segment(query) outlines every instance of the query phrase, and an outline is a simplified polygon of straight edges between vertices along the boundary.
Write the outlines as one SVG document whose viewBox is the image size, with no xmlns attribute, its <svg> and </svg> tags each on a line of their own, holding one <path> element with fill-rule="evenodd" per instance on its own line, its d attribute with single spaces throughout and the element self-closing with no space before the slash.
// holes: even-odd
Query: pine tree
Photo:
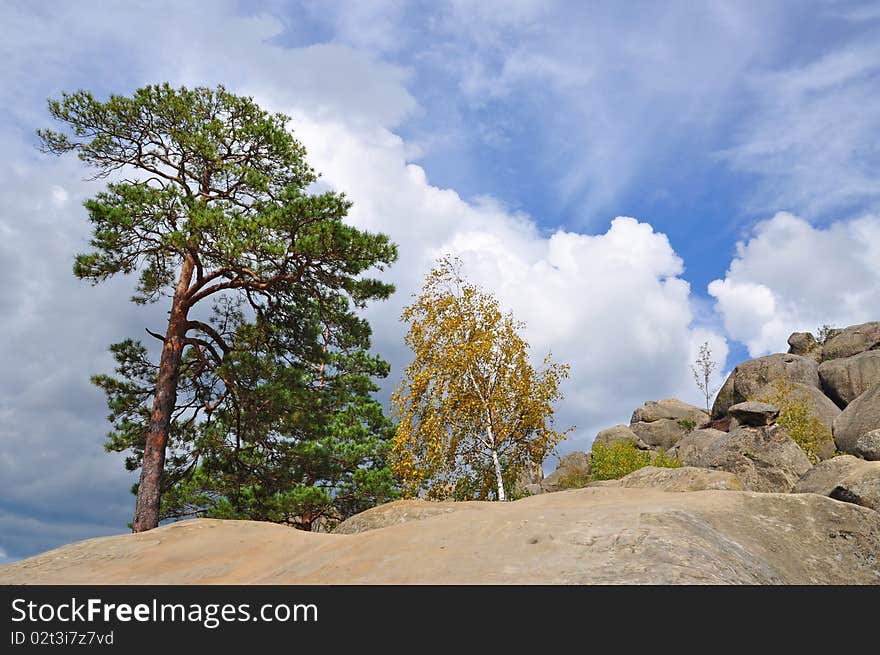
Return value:
<svg viewBox="0 0 880 655">
<path fill-rule="evenodd" d="M 74 152 L 102 178 L 114 177 L 105 189 L 84 204 L 92 225 L 91 251 L 75 256 L 74 275 L 96 284 L 118 274 L 139 273 L 135 303 L 169 301 L 168 321 L 161 332 L 147 331 L 163 343 L 159 364 L 153 364 L 141 342 L 130 340 L 112 346 L 120 377 L 98 376 L 95 380 L 107 393 L 115 428 L 107 445 L 114 450 L 132 450 L 127 466 L 141 469 L 133 529 L 140 532 L 157 526 L 161 516 L 180 511 L 178 498 L 162 514 L 161 495 L 172 488 L 183 489 L 222 461 L 234 488 L 256 493 L 255 479 L 273 477 L 265 466 L 258 476 L 260 458 L 282 465 L 277 452 L 253 444 L 296 426 L 282 426 L 280 415 L 296 403 L 330 412 L 365 412 L 363 423 L 379 436 L 385 429 L 366 406 L 363 378 L 382 372 L 384 365 L 363 354 L 369 343 L 369 328 L 354 311 L 393 292 L 392 286 L 362 275 L 370 269 L 382 269 L 396 259 L 396 249 L 386 236 L 359 231 L 343 222 L 351 203 L 340 193 L 309 193 L 318 175 L 306 164 L 304 148 L 287 129 L 288 117 L 264 111 L 251 100 L 217 88 L 173 89 L 167 84 L 140 88 L 129 97 L 115 95 L 102 102 L 83 90 L 49 101 L 49 111 L 68 131 L 38 131 L 45 151 L 57 154 Z M 318 443 L 332 426 L 320 417 L 307 442 Z M 347 396 L 328 380 L 336 375 L 358 391 Z M 326 389 L 312 396 L 314 373 L 323 369 Z M 288 483 L 274 477 L 259 493 L 276 493 Z M 319 475 L 292 476 L 310 487 L 317 487 Z M 232 499 L 225 486 L 205 493 Z M 232 438 L 233 449 L 219 447 L 221 440 Z M 272 411 L 260 414 L 265 403 Z"/>
</svg>

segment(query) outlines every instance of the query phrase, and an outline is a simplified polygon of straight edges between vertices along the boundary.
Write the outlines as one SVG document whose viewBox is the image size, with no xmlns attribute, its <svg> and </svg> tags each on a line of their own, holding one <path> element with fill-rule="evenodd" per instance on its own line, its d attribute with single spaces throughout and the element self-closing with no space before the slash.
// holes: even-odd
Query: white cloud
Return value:
<svg viewBox="0 0 880 655">
<path fill-rule="evenodd" d="M 526 335 L 537 363 L 550 350 L 557 359 L 573 365 L 566 399 L 560 408 L 560 425 L 578 424 L 578 433 L 563 449 L 585 448 L 597 430 L 613 423 L 626 422 L 633 409 L 647 399 L 677 395 L 699 402 L 689 369 L 700 343 L 708 339 L 722 364 L 726 355 L 726 341 L 710 328 L 693 329 L 689 286 L 680 276 L 684 267 L 665 235 L 655 232 L 649 224 L 625 217 L 616 218 L 604 234 L 591 235 L 557 230 L 545 236 L 528 216 L 511 212 L 489 197 L 472 204 L 464 201 L 453 191 L 432 186 L 419 166 L 406 163 L 404 142 L 386 130 L 356 131 L 342 124 L 308 120 L 303 110 L 296 110 L 295 128 L 327 183 L 344 191 L 355 203 L 350 217 L 359 226 L 388 233 L 400 247 L 401 259 L 389 273 L 399 290 L 390 301 L 369 309 L 377 350 L 389 357 L 394 366 L 393 376 L 399 376 L 410 356 L 403 346 L 404 326 L 397 320 L 402 308 L 421 285 L 423 277 L 436 258 L 445 253 L 461 255 L 470 278 L 492 292 L 527 325 Z"/>
<path fill-rule="evenodd" d="M 778 213 L 770 219 L 757 224 L 750 238 L 738 244 L 737 253 L 724 279 L 712 281 L 708 292 L 716 298 L 716 306 L 729 336 L 746 344 L 752 356 L 787 350 L 786 339 L 793 331 L 813 331 L 823 324 L 842 326 L 878 319 L 877 308 L 880 304 L 880 218 L 872 215 L 851 220 L 834 222 L 827 228 L 814 227 L 801 218 L 788 213 Z"/>
<path fill-rule="evenodd" d="M 880 155 L 875 144 L 880 125 L 880 94 L 877 90 L 877 77 L 880 72 L 880 45 L 875 34 L 872 40 L 832 51 L 804 66 L 756 76 L 753 81 L 753 90 L 760 104 L 737 134 L 736 145 L 722 153 L 734 169 L 759 174 L 760 185 L 751 208 L 765 211 L 786 208 L 811 217 L 880 202 Z"/>
</svg>

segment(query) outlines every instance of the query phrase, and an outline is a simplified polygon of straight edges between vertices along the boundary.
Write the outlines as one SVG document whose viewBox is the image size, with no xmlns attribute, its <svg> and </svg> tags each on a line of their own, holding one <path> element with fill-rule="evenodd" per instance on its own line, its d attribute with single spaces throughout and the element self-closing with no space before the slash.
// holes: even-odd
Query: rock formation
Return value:
<svg viewBox="0 0 880 655">
<path fill-rule="evenodd" d="M 454 503 L 455 508 L 401 524 L 396 502 L 371 510 L 376 527 L 385 515 L 393 516 L 389 526 L 351 534 L 313 534 L 270 523 L 198 519 L 171 524 L 148 532 L 87 540 L 0 568 L 1 584 L 482 584 L 879 584 L 880 576 L 880 513 L 815 494 L 773 494 L 736 491 L 701 491 L 674 493 L 653 489 L 595 487 L 542 495 L 505 503 Z M 403 514 L 413 515 L 410 502 Z"/>
<path fill-rule="evenodd" d="M 814 359 L 794 354 L 775 354 L 747 361 L 737 365 L 718 393 L 712 408 L 712 418 L 722 418 L 732 405 L 754 399 L 770 384 L 778 380 L 785 380 L 814 387 L 818 389 L 820 385 L 817 363 Z"/>
</svg>

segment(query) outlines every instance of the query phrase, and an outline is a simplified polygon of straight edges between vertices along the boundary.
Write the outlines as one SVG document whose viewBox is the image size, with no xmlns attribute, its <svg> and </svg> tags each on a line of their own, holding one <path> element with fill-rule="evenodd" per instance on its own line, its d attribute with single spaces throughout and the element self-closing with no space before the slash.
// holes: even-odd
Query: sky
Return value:
<svg viewBox="0 0 880 655">
<path fill-rule="evenodd" d="M 94 287 L 72 277 L 73 255 L 86 249 L 89 233 L 83 202 L 102 188 L 73 156 L 56 158 L 38 152 L 34 130 L 52 126 L 45 100 L 82 88 L 102 98 L 150 84 L 225 86 L 293 119 L 290 124 L 325 186 L 345 192 L 354 204 L 348 218 L 354 225 L 387 233 L 400 248 L 400 258 L 384 277 L 398 287 L 391 299 L 366 310 L 374 330 L 373 349 L 393 364 L 379 397 L 386 399 L 409 360 L 399 316 L 435 260 L 446 253 L 460 256 L 470 279 L 491 291 L 522 322 L 536 363 L 548 352 L 573 367 L 556 414 L 557 427 L 577 426 L 558 452 L 588 449 L 598 429 L 625 422 L 645 400 L 673 397 L 701 403 L 689 366 L 705 341 L 720 365 L 715 384 L 740 360 L 786 350 L 789 333 L 880 320 L 880 3 L 840 1 L 710 2 L 394 1 L 33 2 L 5 0 L 0 10 L 0 334 L 0 562 L 17 559 L 78 539 L 125 532 L 135 505 L 121 455 L 103 452 L 107 407 L 88 376 L 112 370 L 108 344 L 161 328 L 167 308 L 128 303 L 135 281 L 123 277 Z"/>
</svg>

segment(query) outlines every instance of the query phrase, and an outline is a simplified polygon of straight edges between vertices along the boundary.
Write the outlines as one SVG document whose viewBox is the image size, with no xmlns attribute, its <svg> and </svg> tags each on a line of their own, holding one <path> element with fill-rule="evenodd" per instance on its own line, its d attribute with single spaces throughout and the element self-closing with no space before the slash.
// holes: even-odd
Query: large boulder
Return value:
<svg viewBox="0 0 880 655">
<path fill-rule="evenodd" d="M 823 391 L 830 398 L 841 408 L 845 408 L 852 401 L 872 386 L 880 384 L 880 349 L 856 354 L 851 357 L 829 360 L 819 365 L 818 372 Z"/>
<path fill-rule="evenodd" d="M 841 413 L 841 409 L 819 389 L 813 386 L 800 383 L 790 383 L 785 387 L 789 393 L 782 404 L 793 401 L 806 405 L 810 414 L 818 419 L 831 432 L 834 420 Z M 779 391 L 773 385 L 769 385 L 757 394 L 757 398 L 772 398 Z"/>
<path fill-rule="evenodd" d="M 869 431 L 857 439 L 855 445 L 855 454 L 867 460 L 880 460 L 880 429 Z"/>
<path fill-rule="evenodd" d="M 652 422 L 665 419 L 688 421 L 694 423 L 697 428 L 709 420 L 708 414 L 705 410 L 677 399 L 672 398 L 655 401 L 648 401 L 634 411 L 631 420 L 631 424 L 639 422 Z"/>
<path fill-rule="evenodd" d="M 769 401 L 780 406 L 784 418 L 793 418 L 789 416 L 794 410 L 796 422 L 803 418 L 816 418 L 827 431 L 827 439 L 820 441 L 817 445 L 817 455 L 822 461 L 831 457 L 836 453 L 835 444 L 831 435 L 834 421 L 841 412 L 840 408 L 819 390 L 815 387 L 803 384 L 787 382 L 781 385 L 777 382 L 766 387 L 757 394 L 757 398 Z M 802 410 L 807 410 L 805 415 Z"/>
<path fill-rule="evenodd" d="M 811 333 L 807 332 L 795 332 L 789 336 L 787 341 L 790 347 L 788 353 L 798 355 L 811 356 L 818 355 L 820 350 L 817 341 Z"/>
<path fill-rule="evenodd" d="M 738 365 L 728 377 L 718 394 L 712 407 L 712 418 L 722 418 L 732 405 L 754 399 L 768 385 L 778 380 L 804 384 L 818 389 L 820 385 L 816 361 L 803 355 L 787 354 L 775 354 L 747 361 Z"/>
<path fill-rule="evenodd" d="M 844 455 L 822 462 L 806 473 L 793 489 L 794 493 L 815 493 L 866 507 L 880 512 L 880 462 L 873 461 L 869 462 L 852 456 Z"/>
<path fill-rule="evenodd" d="M 650 422 L 636 422 L 631 425 L 632 430 L 642 442 L 652 449 L 667 450 L 673 446 L 693 428 L 682 420 L 664 419 Z"/>
<path fill-rule="evenodd" d="M 629 426 L 623 425 L 617 425 L 605 429 L 599 432 L 594 439 L 593 444 L 608 447 L 620 441 L 630 442 L 638 448 L 644 450 L 649 448 L 632 430 Z"/>
<path fill-rule="evenodd" d="M 791 493 L 813 493 L 828 496 L 837 485 L 839 481 L 860 468 L 866 462 L 860 458 L 849 455 L 841 455 L 819 463 L 807 471 L 796 484 Z"/>
<path fill-rule="evenodd" d="M 833 428 L 833 434 L 838 450 L 850 454 L 862 454 L 861 450 L 858 445 L 859 440 L 870 432 L 880 429 L 880 383 L 868 389 L 849 404 L 834 421 Z"/>
<path fill-rule="evenodd" d="M 812 467 L 806 454 L 779 425 L 755 427 L 740 426 L 730 433 L 725 433 L 707 447 L 701 458 L 701 466 L 735 473 L 748 490 L 766 492 L 789 492 L 803 475 Z"/>
<path fill-rule="evenodd" d="M 779 408 L 774 405 L 768 403 L 751 401 L 736 404 L 729 408 L 728 412 L 738 425 L 743 425 L 753 427 L 758 427 L 771 425 L 775 423 L 780 414 Z"/>
<path fill-rule="evenodd" d="M 710 490 L 743 491 L 745 487 L 736 475 L 731 472 L 694 467 L 669 468 L 649 466 L 637 470 L 617 480 L 594 483 L 604 486 L 612 486 L 630 488 L 654 488 L 672 492 L 680 492 Z"/>
<path fill-rule="evenodd" d="M 880 322 L 869 322 L 863 324 L 847 327 L 825 342 L 822 347 L 822 360 L 830 360 L 854 356 L 860 353 L 880 348 Z"/>
<path fill-rule="evenodd" d="M 521 470 L 514 484 L 518 488 L 522 489 L 530 485 L 539 484 L 544 478 L 543 468 L 541 462 L 531 462 Z"/>
<path fill-rule="evenodd" d="M 667 450 L 673 446 L 685 435 L 695 428 L 701 426 L 709 421 L 709 416 L 705 411 L 697 407 L 676 399 L 666 399 L 657 401 L 648 401 L 632 413 L 630 428 L 640 440 L 653 449 Z"/>
<path fill-rule="evenodd" d="M 705 455 L 711 445 L 728 432 L 709 428 L 695 430 L 684 436 L 667 454 L 681 463 L 686 467 L 700 467 L 704 466 Z"/>
<path fill-rule="evenodd" d="M 583 486 L 589 479 L 591 472 L 590 453 L 576 451 L 565 455 L 560 458 L 556 470 L 541 481 L 540 486 L 544 492 L 554 492 L 573 487 Z"/>
</svg>

